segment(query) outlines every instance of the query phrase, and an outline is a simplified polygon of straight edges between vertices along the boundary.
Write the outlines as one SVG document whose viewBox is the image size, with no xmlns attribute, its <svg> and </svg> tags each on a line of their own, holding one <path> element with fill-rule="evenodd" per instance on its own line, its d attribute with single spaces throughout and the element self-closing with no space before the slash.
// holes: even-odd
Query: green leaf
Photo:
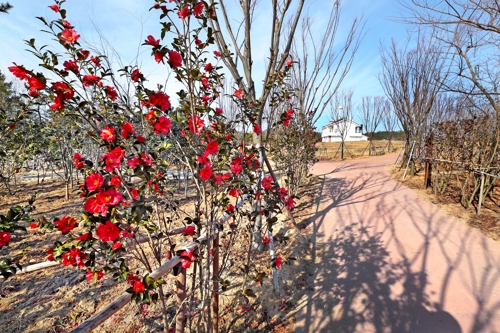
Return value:
<svg viewBox="0 0 500 333">
<path fill-rule="evenodd" d="M 245 295 L 249 297 L 255 298 L 256 296 L 256 295 L 252 289 L 248 289 L 248 288 L 244 290 L 243 295 Z"/>
</svg>

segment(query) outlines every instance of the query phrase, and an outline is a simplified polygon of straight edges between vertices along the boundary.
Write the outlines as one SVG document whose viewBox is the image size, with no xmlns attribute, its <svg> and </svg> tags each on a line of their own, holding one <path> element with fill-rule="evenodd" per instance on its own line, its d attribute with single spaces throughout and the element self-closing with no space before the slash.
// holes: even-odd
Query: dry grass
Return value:
<svg viewBox="0 0 500 333">
<path fill-rule="evenodd" d="M 0 285 L 0 320 L 3 332 L 68 332 L 122 293 L 126 286 L 115 283 L 111 277 L 107 276 L 97 284 L 85 281 L 85 272 L 67 267 L 58 266 L 27 274 L 15 275 Z M 273 293 L 268 249 L 254 254 L 253 267 L 265 272 L 267 276 L 262 285 L 249 283 L 257 296 L 248 303 L 243 300 L 237 301 L 236 320 L 232 331 L 247 332 L 289 332 L 293 331 L 291 318 L 299 301 L 312 290 L 312 260 L 308 252 L 311 246 L 307 236 L 311 229 L 295 230 L 290 221 L 282 216 L 275 226 L 275 234 L 281 242 L 276 243 L 277 255 L 284 257 L 285 263 L 279 272 L 280 287 L 283 294 L 279 297 Z M 0 196 L 0 212 L 4 213 L 13 204 L 24 204 L 29 197 L 29 193 L 38 191 L 35 215 L 42 214 L 51 218 L 68 214 L 78 216 L 83 200 L 71 191 L 69 202 L 64 200 L 64 186 L 60 180 L 50 180 L 38 185 L 31 181 L 22 183 L 16 196 Z M 99 327 L 96 332 L 161 332 L 161 307 L 157 304 L 149 306 L 130 303 Z M 44 261 L 47 255 L 44 250 L 58 240 L 64 239 L 57 231 L 52 233 L 37 229 L 28 228 L 27 232 L 15 236 L 10 246 L 0 249 L 0 257 L 9 256 L 26 265 Z M 246 256 L 245 233 L 235 243 L 230 267 L 226 269 L 224 277 L 234 281 L 227 292 L 221 295 L 221 327 L 235 318 L 233 312 L 224 310 L 232 302 L 234 293 L 241 284 L 243 277 L 240 269 Z M 313 216 L 312 208 L 318 184 L 314 177 L 302 187 L 296 202 L 294 214 L 299 224 Z M 175 277 L 167 275 L 165 289 L 168 295 L 173 295 Z M 168 298 L 169 316 L 173 317 L 175 313 L 175 297 Z M 188 210 L 190 199 L 184 199 L 182 190 L 179 199 L 183 210 Z M 190 241 L 179 236 L 173 242 L 180 244 Z M 132 272 L 139 268 L 139 262 L 131 262 Z M 221 246 L 225 244 L 227 238 L 221 237 Z M 297 260 L 285 261 L 292 256 Z"/>
<path fill-rule="evenodd" d="M 318 150 L 316 156 L 322 160 L 330 160 L 341 159 L 340 142 L 321 142 L 316 144 Z M 355 141 L 351 142 L 345 142 L 344 159 L 351 159 L 368 156 L 370 152 L 369 148 L 369 141 Z M 384 140 L 373 140 L 372 156 L 388 154 L 388 141 Z M 404 145 L 404 141 L 392 141 L 389 153 L 399 151 Z"/>
</svg>

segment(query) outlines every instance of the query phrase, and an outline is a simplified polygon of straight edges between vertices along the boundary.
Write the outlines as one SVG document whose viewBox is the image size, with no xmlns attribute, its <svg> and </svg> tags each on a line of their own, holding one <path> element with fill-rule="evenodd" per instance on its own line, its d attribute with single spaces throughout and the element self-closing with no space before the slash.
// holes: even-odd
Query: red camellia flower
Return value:
<svg viewBox="0 0 500 333">
<path fill-rule="evenodd" d="M 288 67 L 292 66 L 293 62 L 293 60 L 291 59 L 286 62 L 286 67 Z"/>
<path fill-rule="evenodd" d="M 99 83 L 100 79 L 98 76 L 94 75 L 84 75 L 82 79 L 83 85 L 87 87 L 89 86 L 93 86 Z"/>
<path fill-rule="evenodd" d="M 133 169 L 134 169 L 143 162 L 139 158 L 135 156 L 133 158 L 127 161 L 127 165 L 128 165 Z"/>
<path fill-rule="evenodd" d="M 198 37 L 196 34 L 194 37 L 195 38 L 195 42 L 198 48 L 199 47 L 201 47 L 199 46 L 203 43 L 202 42 Z"/>
<path fill-rule="evenodd" d="M 94 273 L 89 269 L 88 268 L 86 275 L 86 277 L 89 282 L 93 281 L 95 275 L 97 281 L 99 281 L 104 276 L 104 272 L 101 270 L 98 271 Z"/>
<path fill-rule="evenodd" d="M 105 91 L 106 95 L 113 101 L 117 99 L 118 95 L 114 87 L 110 86 L 106 86 Z"/>
<path fill-rule="evenodd" d="M 209 180 L 212 175 L 212 169 L 211 167 L 207 165 L 201 170 L 200 170 L 199 174 L 200 178 L 204 181 Z"/>
<path fill-rule="evenodd" d="M 138 188 L 133 188 L 135 189 L 131 190 L 131 193 L 133 200 L 138 200 L 139 198 L 139 192 Z"/>
<path fill-rule="evenodd" d="M 241 163 L 242 165 L 242 158 L 240 157 L 235 157 L 231 162 L 231 172 L 235 174 L 236 175 L 238 175 L 243 169 Z"/>
<path fill-rule="evenodd" d="M 209 96 L 202 96 L 201 98 L 205 105 L 209 102 L 210 102 L 212 98 Z"/>
<path fill-rule="evenodd" d="M 220 108 L 216 108 L 215 111 L 217 115 L 221 115 L 223 112 L 224 111 Z"/>
<path fill-rule="evenodd" d="M 115 140 L 116 137 L 114 133 L 115 129 L 114 127 L 110 126 L 105 126 L 101 131 L 100 136 L 103 140 L 107 141 L 111 141 Z"/>
<path fill-rule="evenodd" d="M 90 237 L 91 239 L 90 232 L 86 232 L 88 233 L 85 233 L 81 235 L 77 238 L 74 240 L 83 241 L 87 241 Z"/>
<path fill-rule="evenodd" d="M 36 229 L 38 226 L 38 224 L 36 223 L 31 223 L 30 226 L 31 229 Z"/>
<path fill-rule="evenodd" d="M 214 178 L 215 182 L 217 185 L 221 185 L 222 183 L 222 174 L 218 173 L 220 174 L 215 175 Z"/>
<path fill-rule="evenodd" d="M 74 95 L 74 90 L 65 83 L 63 82 L 56 82 L 53 84 L 53 88 L 58 96 L 61 96 L 63 100 L 66 100 L 72 98 Z"/>
<path fill-rule="evenodd" d="M 273 178 L 270 176 L 269 176 L 262 179 L 262 187 L 267 190 L 270 190 L 272 188 Z"/>
<path fill-rule="evenodd" d="M 150 34 L 144 42 L 146 44 L 150 45 L 154 47 L 156 47 L 160 45 L 160 40 L 155 40 L 155 38 L 151 35 Z"/>
<path fill-rule="evenodd" d="M 283 259 L 281 257 L 277 257 L 276 259 L 275 257 L 274 264 L 277 267 L 275 268 L 280 268 L 283 262 Z"/>
<path fill-rule="evenodd" d="M 7 246 L 10 241 L 11 241 L 11 237 L 9 232 L 1 231 L 0 234 L 0 247 Z"/>
<path fill-rule="evenodd" d="M 96 67 L 100 67 L 101 66 L 100 59 L 101 58 L 92 56 L 90 60 L 91 60 L 91 61 Z"/>
<path fill-rule="evenodd" d="M 95 197 L 92 197 L 88 198 L 83 207 L 86 212 L 89 213 L 95 214 L 99 214 L 103 216 L 106 216 L 108 211 L 108 206 L 102 203 L 97 201 Z"/>
<path fill-rule="evenodd" d="M 63 99 L 60 95 L 56 95 L 55 100 L 54 98 L 54 103 L 50 105 L 50 108 L 53 110 L 59 111 L 60 110 L 64 107 L 64 103 Z"/>
<path fill-rule="evenodd" d="M 172 66 L 172 67 L 177 68 L 182 66 L 182 58 L 180 54 L 176 51 L 173 50 L 169 51 L 169 61 Z"/>
<path fill-rule="evenodd" d="M 171 126 L 171 121 L 170 119 L 163 116 L 160 116 L 154 124 L 154 130 L 157 135 L 162 134 L 168 134 L 170 130 Z"/>
<path fill-rule="evenodd" d="M 114 176 L 110 179 L 109 184 L 111 186 L 120 187 L 122 184 L 121 180 L 119 176 Z"/>
<path fill-rule="evenodd" d="M 226 209 L 227 212 L 229 213 L 233 213 L 235 210 L 235 206 L 231 204 L 228 204 L 227 208 Z"/>
<path fill-rule="evenodd" d="M 204 4 L 202 2 L 198 2 L 193 8 L 193 14 L 197 17 L 203 13 L 204 8 Z"/>
<path fill-rule="evenodd" d="M 152 165 L 154 161 L 153 157 L 150 154 L 144 153 L 142 154 L 141 155 L 141 159 L 142 163 L 143 163 L 148 166 L 152 166 Z"/>
<path fill-rule="evenodd" d="M 72 29 L 73 27 L 67 20 L 63 20 L 63 26 L 68 29 Z"/>
<path fill-rule="evenodd" d="M 57 13 L 59 12 L 59 8 L 57 4 L 54 4 L 48 7 L 53 10 L 53 11 Z"/>
<path fill-rule="evenodd" d="M 205 89 L 209 89 L 210 87 L 209 82 L 208 84 L 208 79 L 206 77 L 202 77 L 201 80 L 201 82 L 203 86 Z"/>
<path fill-rule="evenodd" d="M 290 210 L 294 208 L 295 207 L 295 203 L 294 198 L 295 197 L 291 196 L 290 197 L 289 196 L 285 202 L 285 204 Z"/>
<path fill-rule="evenodd" d="M 98 189 L 103 185 L 104 181 L 104 179 L 100 173 L 93 173 L 86 177 L 86 185 L 88 190 L 90 191 L 94 191 Z"/>
<path fill-rule="evenodd" d="M 137 275 L 131 274 L 128 276 L 127 277 L 127 284 L 131 285 L 132 286 L 137 282 L 141 281 L 140 280 L 140 279 Z"/>
<path fill-rule="evenodd" d="M 237 197 L 240 193 L 240 191 L 238 189 L 234 188 L 233 188 L 229 190 L 228 193 L 229 195 L 233 197 Z"/>
<path fill-rule="evenodd" d="M 255 134 L 260 135 L 261 133 L 261 128 L 258 124 L 254 124 L 253 131 Z"/>
<path fill-rule="evenodd" d="M 90 52 L 86 50 L 80 50 L 77 55 L 78 60 L 83 60 L 87 59 L 90 54 Z"/>
<path fill-rule="evenodd" d="M 121 248 L 121 243 L 122 242 L 118 241 L 114 243 L 113 242 L 112 249 L 116 251 L 117 250 Z"/>
<path fill-rule="evenodd" d="M 211 72 L 212 72 L 214 68 L 212 64 L 211 63 L 207 63 L 204 67 L 204 69 L 205 71 L 210 73 Z"/>
<path fill-rule="evenodd" d="M 132 227 L 128 227 L 130 228 L 126 230 L 122 230 L 122 236 L 125 238 L 131 238 L 135 236 L 135 232 L 134 232 Z"/>
<path fill-rule="evenodd" d="M 76 220 L 73 218 L 69 216 L 66 216 L 62 218 L 61 219 L 54 222 L 58 229 L 60 231 L 64 234 L 69 232 L 75 228 L 76 226 Z"/>
<path fill-rule="evenodd" d="M 189 10 L 188 6 L 184 6 L 184 7 L 180 9 L 177 13 L 179 18 L 184 19 L 189 15 Z"/>
<path fill-rule="evenodd" d="M 136 133 L 133 128 L 133 126 L 130 122 L 126 122 L 128 123 L 125 123 L 121 126 L 122 134 L 121 134 L 124 139 L 128 139 L 128 138 L 131 134 L 135 135 Z"/>
<path fill-rule="evenodd" d="M 44 89 L 46 86 L 44 82 L 42 80 L 43 76 L 37 77 L 39 76 L 32 76 L 28 78 L 29 92 L 30 95 L 35 97 L 39 95 L 38 92 L 40 90 Z"/>
<path fill-rule="evenodd" d="M 216 50 L 214 51 L 213 52 L 215 57 L 220 57 L 221 55 L 222 54 L 218 51 Z"/>
<path fill-rule="evenodd" d="M 68 60 L 63 63 L 63 65 L 65 70 L 75 72 L 73 73 L 77 73 L 79 68 L 77 64 L 74 60 Z"/>
<path fill-rule="evenodd" d="M 189 268 L 192 261 L 193 263 L 196 259 L 193 254 L 193 250 L 186 250 L 181 253 L 181 257 L 186 257 L 189 259 L 181 259 L 182 266 L 187 269 L 188 268 Z"/>
<path fill-rule="evenodd" d="M 115 168 L 119 168 L 121 164 L 121 162 L 124 156 L 124 151 L 119 147 L 117 147 L 105 155 L 104 155 L 106 166 L 106 171 L 109 172 L 113 172 Z"/>
<path fill-rule="evenodd" d="M 288 194 L 288 190 L 284 188 L 279 188 L 278 191 L 280 200 L 283 200 Z"/>
<path fill-rule="evenodd" d="M 78 248 L 72 248 L 69 252 L 65 252 L 62 256 L 62 260 L 61 264 L 67 266 L 71 265 L 73 266 L 77 265 L 78 267 L 82 267 L 86 264 L 82 261 L 86 259 L 86 255 Z"/>
<path fill-rule="evenodd" d="M 284 122 L 283 123 L 284 126 L 287 127 L 289 126 L 289 123 L 294 113 L 294 110 L 293 109 L 289 109 L 286 113 Z"/>
<path fill-rule="evenodd" d="M 155 111 L 154 110 L 150 110 L 145 116 L 145 119 L 148 120 L 154 120 L 156 117 Z M 144 103 L 143 101 L 143 105 L 144 104 L 150 105 L 150 102 Z"/>
<path fill-rule="evenodd" d="M 219 148 L 218 143 L 215 141 L 211 141 L 213 142 L 208 143 L 208 145 L 206 146 L 204 155 L 209 155 L 217 153 L 217 152 Z"/>
<path fill-rule="evenodd" d="M 194 233 L 195 229 L 195 227 L 190 225 L 191 226 L 186 226 L 182 232 L 182 234 L 186 236 L 191 235 L 191 237 Z"/>
<path fill-rule="evenodd" d="M 55 261 L 54 256 L 53 258 L 53 254 L 54 250 L 50 248 L 46 250 L 46 252 L 48 255 L 47 260 L 50 261 Z"/>
<path fill-rule="evenodd" d="M 67 44 L 73 44 L 77 42 L 77 41 L 80 37 L 81 36 L 77 34 L 75 30 L 71 29 L 66 29 L 62 31 L 60 37 L 58 38 Z"/>
<path fill-rule="evenodd" d="M 108 221 L 104 224 L 100 224 L 97 228 L 96 234 L 101 240 L 106 242 L 115 240 L 119 237 L 120 233 L 120 229 L 113 223 L 109 221 Z"/>
<path fill-rule="evenodd" d="M 17 65 L 14 61 L 13 63 L 15 66 L 8 67 L 8 69 L 13 75 L 19 79 L 24 80 L 28 80 L 30 76 L 28 71 L 22 66 Z"/>
<path fill-rule="evenodd" d="M 99 204 L 103 204 L 109 206 L 114 206 L 120 203 L 123 199 L 123 195 L 119 192 L 114 189 L 110 189 L 100 193 L 96 196 L 96 200 Z"/>
<path fill-rule="evenodd" d="M 237 89 L 236 91 L 235 89 L 234 96 L 237 97 L 239 99 L 241 99 L 243 95 L 243 93 L 242 89 Z"/>
<path fill-rule="evenodd" d="M 143 81 L 144 80 L 144 76 L 143 75 L 138 69 L 134 69 L 131 74 L 131 78 L 134 82 L 138 82 L 139 80 Z"/>
<path fill-rule="evenodd" d="M 154 55 L 155 61 L 158 63 L 162 62 L 163 64 L 164 62 L 164 54 L 161 52 L 155 52 Z"/>
<path fill-rule="evenodd" d="M 155 106 L 159 108 L 164 112 L 169 108 L 171 107 L 170 101 L 169 100 L 169 96 L 162 92 L 157 92 L 159 93 L 152 94 L 149 98 L 149 102 L 151 106 Z"/>
<path fill-rule="evenodd" d="M 136 293 L 140 293 L 144 292 L 145 288 L 144 284 L 140 281 L 138 281 L 134 283 L 133 287 L 133 291 Z"/>
<path fill-rule="evenodd" d="M 137 136 L 137 140 L 139 143 L 143 143 L 145 140 L 145 138 L 143 136 L 139 135 Z"/>
<path fill-rule="evenodd" d="M 86 163 L 82 160 L 82 156 L 80 154 L 76 153 L 73 157 L 73 162 L 75 163 L 75 167 L 78 169 L 81 169 L 85 164 Z"/>
<path fill-rule="evenodd" d="M 196 115 L 192 116 L 191 116 L 188 121 L 188 126 L 189 130 L 193 133 L 200 133 L 204 127 L 205 123 L 204 120 L 203 120 Z"/>
</svg>

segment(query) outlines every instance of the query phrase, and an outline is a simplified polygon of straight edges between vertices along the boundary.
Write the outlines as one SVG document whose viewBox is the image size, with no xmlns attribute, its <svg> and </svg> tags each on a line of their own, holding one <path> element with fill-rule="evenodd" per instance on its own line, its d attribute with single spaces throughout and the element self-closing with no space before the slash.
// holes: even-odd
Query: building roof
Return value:
<svg viewBox="0 0 500 333">
<path fill-rule="evenodd" d="M 327 127 L 327 126 L 336 124 L 342 122 L 346 121 L 350 121 L 352 124 L 360 126 L 361 124 L 356 123 L 355 121 L 343 118 L 342 118 L 335 120 L 331 120 L 327 125 L 323 126 L 323 128 Z"/>
</svg>

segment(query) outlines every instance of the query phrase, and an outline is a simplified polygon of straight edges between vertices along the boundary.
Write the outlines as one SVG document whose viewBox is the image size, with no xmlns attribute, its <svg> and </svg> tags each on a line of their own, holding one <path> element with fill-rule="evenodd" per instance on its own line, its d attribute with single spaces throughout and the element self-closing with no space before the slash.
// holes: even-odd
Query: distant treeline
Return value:
<svg viewBox="0 0 500 333">
<path fill-rule="evenodd" d="M 378 131 L 373 134 L 373 140 L 387 140 L 390 138 L 393 140 L 405 140 L 405 136 L 403 131 L 391 131 L 393 132 L 387 131 Z M 363 135 L 365 135 L 369 137 L 371 136 L 371 133 L 366 133 Z"/>
</svg>

